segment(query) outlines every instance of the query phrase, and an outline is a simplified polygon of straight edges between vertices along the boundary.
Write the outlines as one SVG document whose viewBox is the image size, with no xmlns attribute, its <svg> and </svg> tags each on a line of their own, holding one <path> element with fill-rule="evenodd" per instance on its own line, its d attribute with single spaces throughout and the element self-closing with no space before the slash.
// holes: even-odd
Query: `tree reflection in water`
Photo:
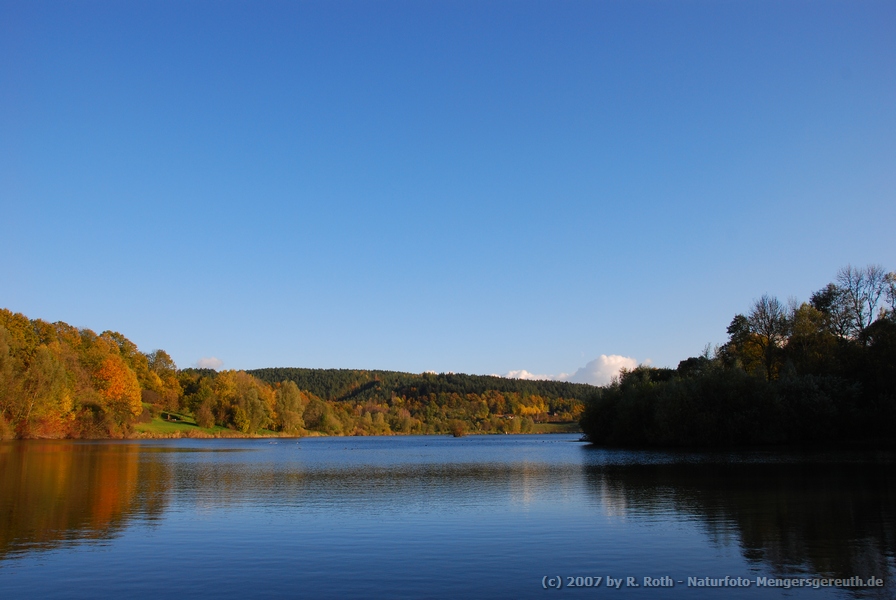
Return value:
<svg viewBox="0 0 896 600">
<path fill-rule="evenodd" d="M 125 528 L 130 521 L 137 518 L 151 520 L 160 516 L 165 509 L 171 477 L 165 462 L 140 460 L 141 452 L 147 450 L 135 444 L 101 443 L 53 441 L 43 442 L 29 441 L 0 443 L 0 559 L 35 550 L 55 548 L 65 544 L 110 539 Z"/>
<path fill-rule="evenodd" d="M 522 523 L 520 543 L 536 536 L 568 547 L 570 536 L 588 543 L 587 519 L 597 510 L 623 519 L 693 523 L 719 546 L 737 545 L 748 563 L 763 575 L 885 578 L 885 590 L 854 592 L 858 596 L 890 593 L 896 566 L 896 459 L 893 455 L 752 453 L 708 454 L 602 450 L 540 440 L 420 440 L 322 440 L 278 445 L 272 442 L 141 444 L 121 442 L 13 442 L 0 444 L 0 561 L 42 550 L 113 539 L 135 524 L 169 522 L 167 514 L 194 515 L 221 508 L 203 530 L 207 533 L 245 516 L 261 515 L 277 524 L 264 542 L 272 565 L 290 555 L 299 532 L 322 532 L 314 523 L 332 523 L 349 537 L 357 532 L 343 526 L 361 515 L 399 525 L 421 539 L 447 516 L 459 523 L 472 520 L 483 533 L 482 544 L 500 543 L 507 523 Z M 352 544 L 310 536 L 305 541 L 341 560 Z M 403 544 L 375 528 L 369 530 L 371 544 Z M 174 524 L 158 544 L 183 543 Z M 166 568 L 165 553 L 154 546 L 157 568 Z M 235 544 L 231 549 L 239 565 L 245 545 Z M 200 539 L 186 553 L 206 551 Z M 436 555 L 439 560 L 454 560 L 454 554 Z M 317 570 L 332 566 L 323 559 Z M 435 534 L 436 547 L 445 540 Z M 644 530 L 634 528 L 633 540 Z"/>
<path fill-rule="evenodd" d="M 663 460 L 638 463 L 592 464 L 586 467 L 586 478 L 592 491 L 611 512 L 654 517 L 690 517 L 703 524 L 712 538 L 722 545 L 735 536 L 747 561 L 771 569 L 777 576 L 805 573 L 844 578 L 877 576 L 889 581 L 893 574 L 896 545 L 896 463 L 892 456 L 878 456 L 869 463 L 866 456 L 855 460 L 843 456 L 774 458 L 753 456 L 711 457 L 695 455 L 667 455 Z"/>
</svg>

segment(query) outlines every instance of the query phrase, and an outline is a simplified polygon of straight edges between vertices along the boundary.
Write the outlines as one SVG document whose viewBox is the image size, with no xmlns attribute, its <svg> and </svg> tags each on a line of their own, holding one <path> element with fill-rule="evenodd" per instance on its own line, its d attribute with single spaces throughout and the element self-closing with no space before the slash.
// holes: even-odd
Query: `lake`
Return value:
<svg viewBox="0 0 896 600">
<path fill-rule="evenodd" d="M 689 598 L 896 598 L 896 457 L 891 453 L 764 451 L 696 453 L 597 449 L 577 441 L 576 435 L 437 437 L 433 436 L 225 440 L 79 441 L 0 442 L 0 595 L 4 598 L 156 598 L 162 595 L 196 598 Z M 815 578 L 857 578 L 881 587 L 774 587 L 824 583 Z"/>
</svg>

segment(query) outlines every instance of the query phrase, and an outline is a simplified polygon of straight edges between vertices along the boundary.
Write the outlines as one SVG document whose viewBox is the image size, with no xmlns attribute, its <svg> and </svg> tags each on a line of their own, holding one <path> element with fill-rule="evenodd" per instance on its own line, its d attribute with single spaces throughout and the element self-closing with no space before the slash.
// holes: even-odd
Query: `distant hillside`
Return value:
<svg viewBox="0 0 896 600">
<path fill-rule="evenodd" d="M 373 370 L 274 368 L 249 371 L 178 368 L 169 355 L 160 349 L 145 353 L 120 333 L 106 330 L 100 334 L 61 322 L 51 323 L 0 308 L 0 440 L 15 438 L 113 438 L 150 436 L 311 435 L 353 435 L 507 433 L 549 432 L 574 430 L 587 398 L 597 391 L 592 386 L 551 381 L 528 381 L 458 374 L 415 374 Z"/>
<path fill-rule="evenodd" d="M 549 399 L 584 400 L 594 394 L 595 387 L 590 385 L 555 381 L 539 381 L 511 379 L 501 377 L 452 373 L 429 373 L 417 374 L 376 370 L 286 368 L 265 368 L 246 371 L 261 381 L 273 384 L 288 381 L 294 382 L 300 390 L 305 390 L 325 400 L 361 402 L 368 401 L 381 402 L 396 397 L 415 398 L 441 394 L 480 395 L 490 391 L 518 394 L 522 397 L 539 396 Z"/>
</svg>

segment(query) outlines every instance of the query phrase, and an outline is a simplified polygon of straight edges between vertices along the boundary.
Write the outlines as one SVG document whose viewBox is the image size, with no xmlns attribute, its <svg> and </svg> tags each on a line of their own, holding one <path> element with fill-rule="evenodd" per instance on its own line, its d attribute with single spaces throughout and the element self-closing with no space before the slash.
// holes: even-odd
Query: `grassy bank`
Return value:
<svg viewBox="0 0 896 600">
<path fill-rule="evenodd" d="M 254 437 L 218 425 L 212 428 L 199 427 L 192 416 L 182 413 L 164 412 L 160 415 L 154 417 L 150 422 L 137 424 L 134 428 L 135 432 L 134 438 L 160 438 L 183 437 L 210 438 L 225 437 Z M 271 431 L 270 435 L 277 435 Z"/>
</svg>

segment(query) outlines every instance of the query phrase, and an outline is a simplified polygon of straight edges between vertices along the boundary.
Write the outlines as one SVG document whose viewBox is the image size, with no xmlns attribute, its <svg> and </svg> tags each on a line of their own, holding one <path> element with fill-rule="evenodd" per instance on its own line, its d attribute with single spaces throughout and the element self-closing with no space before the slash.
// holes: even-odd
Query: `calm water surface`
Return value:
<svg viewBox="0 0 896 600">
<path fill-rule="evenodd" d="M 315 438 L 296 440 L 173 440 L 137 442 L 0 442 L 0 598 L 196 597 L 201 598 L 597 598 L 896 598 L 896 458 L 891 454 L 745 452 L 708 454 L 601 450 L 576 442 L 576 435 L 443 437 Z M 854 577 L 880 577 L 886 584 L 880 589 L 757 589 L 757 577 Z M 706 589 L 687 586 L 689 577 L 752 579 L 751 588 Z M 667 577 L 676 583 L 672 588 L 644 588 L 643 577 Z M 545 577 L 562 578 L 563 589 L 544 589 Z M 598 587 L 566 587 L 577 576 L 584 585 L 603 577 Z M 623 580 L 620 589 L 607 589 L 606 577 Z M 626 585 L 629 576 L 641 587 Z"/>
</svg>

